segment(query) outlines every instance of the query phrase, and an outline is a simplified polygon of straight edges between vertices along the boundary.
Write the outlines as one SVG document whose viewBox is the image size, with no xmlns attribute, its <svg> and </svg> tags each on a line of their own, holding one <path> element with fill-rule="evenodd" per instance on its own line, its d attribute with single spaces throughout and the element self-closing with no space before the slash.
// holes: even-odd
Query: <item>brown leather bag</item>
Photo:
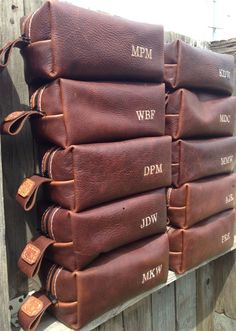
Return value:
<svg viewBox="0 0 236 331">
<path fill-rule="evenodd" d="M 162 82 L 164 67 L 164 35 L 162 26 L 130 21 L 119 17 L 92 11 L 59 1 L 46 1 L 40 8 L 30 15 L 22 19 L 21 24 L 22 37 L 18 41 L 24 61 L 25 65 L 25 77 L 28 84 L 38 84 L 42 86 L 42 82 L 51 81 L 57 78 L 68 78 L 78 80 L 108 80 L 131 81 L 145 81 Z M 0 61 L 6 64 L 13 44 L 8 43 L 0 53 Z"/>
<path fill-rule="evenodd" d="M 62 79 L 58 79 L 53 82 L 37 90 L 31 97 L 31 111 L 15 112 L 7 116 L 2 126 L 2 131 L 12 135 L 17 134 L 21 129 L 24 123 L 28 117 L 32 118 L 32 133 L 40 143 L 49 143 L 63 147 L 85 143 L 109 142 L 148 136 L 155 136 L 164 135 L 165 125 L 165 88 L 164 84 L 155 85 L 153 84 L 126 84 L 95 82 L 84 82 Z"/>
<path fill-rule="evenodd" d="M 17 200 L 27 211 L 33 207 L 39 186 L 45 183 L 45 198 L 62 207 L 77 212 L 106 202 L 163 187 L 169 186 L 171 182 L 171 137 L 167 136 L 159 137 L 141 138 L 125 141 L 108 143 L 88 144 L 72 146 L 66 149 L 54 148 L 45 153 L 42 162 L 42 175 L 48 177 L 33 176 L 24 180 L 17 193 Z"/>
<path fill-rule="evenodd" d="M 225 210 L 230 209 L 235 207 L 236 189 L 236 173 L 220 176 L 215 176 L 182 185 L 180 188 L 169 188 L 167 192 L 168 218 L 172 226 L 186 229 L 203 220 L 208 217 Z"/>
<path fill-rule="evenodd" d="M 166 124 L 165 133 L 172 136 L 174 140 L 182 138 L 201 138 L 227 136 L 232 136 L 234 132 L 236 101 L 236 97 L 225 97 L 217 95 L 196 92 L 192 92 L 185 89 L 179 89 L 172 93 L 168 94 L 165 119 L 166 117 Z"/>
<path fill-rule="evenodd" d="M 49 260 L 72 271 L 77 270 L 81 270 L 102 253 L 108 252 L 116 248 L 155 234 L 166 232 L 166 198 L 165 189 L 160 189 L 155 191 L 149 192 L 111 203 L 79 213 L 74 213 L 56 206 L 51 206 L 46 209 L 41 218 L 41 231 L 44 235 L 38 236 L 32 239 L 26 246 L 22 253 L 18 263 L 20 270 L 24 272 L 28 277 L 34 276 L 38 271 L 44 255 Z M 32 251 L 37 251 L 36 257 L 32 255 Z M 33 256 L 33 262 L 28 258 Z"/>
<path fill-rule="evenodd" d="M 193 47 L 180 40 L 177 40 L 173 42 L 165 45 L 165 60 L 164 79 L 169 89 L 177 89 L 181 88 L 194 89 L 201 89 L 207 91 L 218 92 L 224 94 L 231 95 L 233 91 L 234 81 L 234 57 L 231 55 L 217 53 L 207 50 Z"/>
<path fill-rule="evenodd" d="M 111 252 L 100 257 L 86 269 L 82 271 L 76 271 L 72 273 L 59 266 L 44 262 L 41 271 L 41 277 L 43 289 L 26 300 L 21 307 L 19 313 L 19 321 L 24 330 L 35 330 L 42 316 L 47 308 L 51 306 L 51 311 L 53 315 L 68 326 L 74 329 L 79 329 L 100 315 L 124 302 L 129 299 L 138 295 L 166 281 L 168 273 L 169 248 L 168 237 L 165 233 L 162 235 L 139 241 Z"/>
<path fill-rule="evenodd" d="M 236 164 L 236 137 L 227 137 L 223 138 L 200 140 L 178 140 L 172 143 L 172 182 L 174 186 L 178 187 L 182 184 L 206 177 L 221 174 L 226 174 L 232 172 Z"/>
<path fill-rule="evenodd" d="M 221 254 L 227 250 L 233 245 L 234 241 L 235 211 L 236 210 L 232 209 L 215 215 L 196 225 L 188 229 L 181 229 L 171 228 L 168 232 L 170 247 L 170 269 L 178 273 L 183 273 L 190 269 L 219 254 Z"/>
</svg>

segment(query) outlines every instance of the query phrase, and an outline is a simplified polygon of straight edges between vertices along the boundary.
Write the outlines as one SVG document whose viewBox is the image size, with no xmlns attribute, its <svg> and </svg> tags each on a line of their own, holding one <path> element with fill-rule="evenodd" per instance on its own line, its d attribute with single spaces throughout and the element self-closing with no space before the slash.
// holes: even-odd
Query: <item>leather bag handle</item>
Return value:
<svg viewBox="0 0 236 331">
<path fill-rule="evenodd" d="M 46 184 L 44 183 L 49 183 L 53 180 L 52 179 L 44 177 L 38 175 L 34 175 L 29 178 L 25 178 L 22 183 L 18 189 L 16 196 L 16 199 L 18 203 L 22 206 L 25 211 L 27 211 L 31 210 L 34 206 L 36 201 L 37 193 L 41 185 Z"/>
<path fill-rule="evenodd" d="M 26 300 L 21 306 L 18 313 L 18 319 L 20 324 L 25 331 L 35 331 L 38 326 L 42 317 L 47 309 L 52 305 L 52 301 L 47 296 L 45 291 L 41 290 L 28 297 Z"/>
<path fill-rule="evenodd" d="M 25 123 L 29 118 L 34 117 L 40 117 L 44 116 L 44 114 L 40 112 L 31 110 L 33 111 L 16 111 L 11 113 L 7 116 L 5 118 L 1 126 L 1 133 L 3 134 L 7 134 L 13 136 L 18 134 L 23 128 Z"/>
<path fill-rule="evenodd" d="M 46 236 L 39 235 L 31 239 L 24 248 L 18 261 L 18 266 L 21 271 L 30 278 L 35 276 L 38 272 L 40 268 L 43 258 L 48 247 L 52 245 L 55 241 L 51 239 L 46 237 Z"/>
<path fill-rule="evenodd" d="M 29 44 L 29 40 L 27 40 L 21 37 L 20 37 L 15 40 L 7 43 L 6 43 L 0 51 L 0 72 L 4 70 L 7 66 L 9 62 L 9 59 L 11 55 L 13 48 L 20 48 L 20 49 Z"/>
</svg>

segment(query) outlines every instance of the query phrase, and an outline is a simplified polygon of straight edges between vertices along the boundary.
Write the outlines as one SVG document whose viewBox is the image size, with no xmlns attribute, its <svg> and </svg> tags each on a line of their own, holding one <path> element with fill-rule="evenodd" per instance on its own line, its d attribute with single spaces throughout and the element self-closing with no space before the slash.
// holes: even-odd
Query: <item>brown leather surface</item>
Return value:
<svg viewBox="0 0 236 331">
<path fill-rule="evenodd" d="M 39 90 L 31 99 L 31 108 L 37 107 L 38 111 L 43 112 L 46 116 L 32 119 L 32 131 L 37 140 L 41 142 L 47 142 L 63 147 L 67 147 L 74 144 L 105 142 L 109 142 L 148 136 L 158 136 L 164 134 L 165 120 L 164 116 L 165 112 L 165 88 L 164 84 L 155 85 L 153 84 L 125 84 L 97 82 L 84 82 L 62 79 L 58 79 Z"/>
<path fill-rule="evenodd" d="M 166 124 L 165 133 L 172 136 L 174 139 L 185 138 L 201 138 L 227 136 L 232 136 L 234 132 L 236 101 L 236 97 L 223 97 L 218 95 L 202 93 L 192 92 L 185 89 L 177 89 L 175 92 L 168 94 L 168 101 L 166 109 Z"/>
<path fill-rule="evenodd" d="M 166 281 L 168 272 L 168 258 L 169 254 L 168 239 L 167 235 L 163 234 L 128 245 L 104 255 L 99 258 L 90 266 L 85 270 L 72 273 L 62 268 L 56 268 L 51 264 L 44 263 L 41 276 L 42 282 L 47 289 L 46 279 L 49 279 L 51 294 L 57 297 L 58 303 L 54 305 L 52 310 L 57 318 L 69 326 L 78 329 L 105 312 L 130 298 L 150 289 Z M 77 303 L 77 311 L 75 308 Z"/>
<path fill-rule="evenodd" d="M 230 209 L 235 207 L 236 191 L 236 173 L 220 176 L 215 176 L 182 185 L 180 188 L 169 188 L 167 194 L 168 202 L 168 219 L 173 226 L 183 228 L 188 228 L 210 216 L 225 210 Z"/>
<path fill-rule="evenodd" d="M 222 138 L 198 140 L 178 140 L 172 143 L 172 184 L 177 187 L 185 183 L 210 176 L 222 174 L 226 174 L 232 172 L 236 164 L 236 137 L 225 137 L 227 138 Z"/>
<path fill-rule="evenodd" d="M 168 87 L 171 89 L 185 88 L 190 89 L 201 89 L 207 91 L 212 91 L 224 94 L 231 95 L 233 90 L 234 80 L 234 57 L 231 55 L 215 53 L 209 50 L 202 49 L 195 47 L 189 45 L 180 40 L 177 40 L 173 42 L 165 45 L 165 68 L 164 79 Z"/>
<path fill-rule="evenodd" d="M 170 269 L 178 273 L 183 273 L 209 259 L 229 249 L 233 245 L 234 239 L 235 215 L 235 209 L 231 210 L 228 210 L 213 216 L 198 224 L 188 229 L 179 229 L 171 228 L 168 232 L 170 247 Z"/>
<path fill-rule="evenodd" d="M 46 174 L 52 179 L 51 183 L 45 185 L 45 197 L 64 208 L 77 212 L 107 202 L 162 187 L 170 186 L 170 158 L 171 138 L 167 136 L 161 137 L 142 138 L 118 142 L 77 145 L 64 150 L 56 149 L 48 155 L 43 158 L 42 169 L 47 169 Z"/>
<path fill-rule="evenodd" d="M 106 14 L 95 12 L 66 3 L 54 1 L 46 1 L 41 8 L 32 15 L 22 21 L 22 33 L 31 40 L 30 45 L 22 49 L 22 53 L 25 64 L 25 76 L 28 84 L 36 83 L 40 80 L 49 81 L 59 77 L 86 80 L 106 80 L 162 82 L 164 62 L 163 27 L 144 23 L 139 23 Z M 132 56 L 132 44 L 134 48 L 133 54 L 137 56 Z"/>
</svg>

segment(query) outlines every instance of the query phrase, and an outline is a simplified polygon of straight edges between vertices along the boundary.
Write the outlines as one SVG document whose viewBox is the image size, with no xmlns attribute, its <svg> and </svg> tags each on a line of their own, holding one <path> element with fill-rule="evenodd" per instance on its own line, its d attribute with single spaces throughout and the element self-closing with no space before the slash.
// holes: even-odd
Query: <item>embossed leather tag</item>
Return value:
<svg viewBox="0 0 236 331">
<path fill-rule="evenodd" d="M 33 245 L 34 244 L 29 243 L 22 252 L 21 257 L 24 261 L 31 265 L 35 263 L 37 261 L 40 254 L 40 249 Z"/>
<path fill-rule="evenodd" d="M 43 307 L 43 302 L 37 298 L 33 297 L 29 297 L 26 301 L 21 307 L 21 309 L 27 316 L 32 317 L 36 316 L 37 315 L 42 311 Z"/>
<path fill-rule="evenodd" d="M 21 185 L 18 190 L 18 194 L 22 197 L 24 198 L 28 196 L 29 195 L 31 191 L 34 186 L 35 182 L 28 178 L 26 178 Z"/>
</svg>

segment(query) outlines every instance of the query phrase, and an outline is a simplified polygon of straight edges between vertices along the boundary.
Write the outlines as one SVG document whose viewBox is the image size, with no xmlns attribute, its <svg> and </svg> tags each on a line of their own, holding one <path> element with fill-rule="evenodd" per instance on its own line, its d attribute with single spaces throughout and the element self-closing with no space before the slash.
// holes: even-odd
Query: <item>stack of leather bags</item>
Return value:
<svg viewBox="0 0 236 331">
<path fill-rule="evenodd" d="M 53 1 L 47 1 L 41 8 L 21 21 L 22 37 L 14 42 L 6 45 L 0 53 L 6 66 L 12 47 L 19 47 L 25 63 L 25 78 L 29 87 L 31 110 L 11 113 L 3 123 L 2 132 L 14 135 L 20 132 L 27 118 L 31 119 L 33 135 L 41 145 L 41 174 L 26 178 L 18 189 L 17 200 L 28 211 L 34 206 L 39 187 L 44 186 L 44 196 L 49 202 L 40 206 L 39 220 L 41 233 L 30 241 L 24 249 L 19 260 L 19 267 L 27 276 L 32 277 L 39 272 L 43 289 L 27 299 L 19 310 L 19 321 L 25 330 L 34 330 L 48 307 L 55 316 L 71 328 L 78 329 L 105 312 L 127 300 L 166 281 L 168 272 L 169 246 L 166 230 L 167 213 L 165 188 L 171 184 L 171 137 L 165 135 L 165 103 L 163 27 L 133 22 Z"/>
<path fill-rule="evenodd" d="M 233 75 L 234 61 L 233 56 L 214 53 L 210 51 L 196 48 L 178 40 L 165 46 L 165 80 L 168 93 L 166 111 L 166 134 L 171 135 L 173 140 L 172 147 L 172 186 L 167 193 L 168 215 L 170 226 L 168 233 L 170 242 L 170 268 L 178 273 L 182 273 L 217 255 L 222 253 L 230 248 L 234 242 L 236 176 L 232 173 L 235 167 L 236 147 L 236 139 L 233 135 L 235 122 L 236 98 L 231 96 L 233 89 Z"/>
</svg>

